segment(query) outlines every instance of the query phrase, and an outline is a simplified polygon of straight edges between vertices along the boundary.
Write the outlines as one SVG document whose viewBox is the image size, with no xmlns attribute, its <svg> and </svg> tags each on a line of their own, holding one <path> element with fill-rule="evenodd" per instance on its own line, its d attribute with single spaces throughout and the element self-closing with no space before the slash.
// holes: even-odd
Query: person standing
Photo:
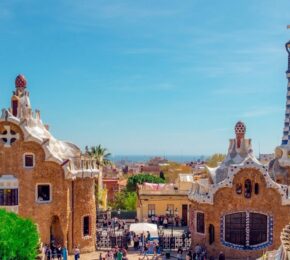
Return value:
<svg viewBox="0 0 290 260">
<path fill-rule="evenodd" d="M 163 221 L 163 226 L 164 224 L 165 230 L 168 226 L 168 221 L 166 217 L 165 217 Z"/>
<path fill-rule="evenodd" d="M 122 260 L 123 256 L 122 250 L 120 249 L 117 254 L 117 260 Z"/>
<path fill-rule="evenodd" d="M 46 248 L 46 253 L 45 251 L 46 258 L 47 260 L 51 260 L 52 258 L 52 251 L 50 247 L 48 245 Z"/>
<path fill-rule="evenodd" d="M 150 241 L 151 237 L 151 235 L 149 231 L 147 231 L 147 233 L 146 242 Z"/>
<path fill-rule="evenodd" d="M 63 246 L 62 249 L 62 256 L 63 260 L 67 260 L 67 250 L 65 246 Z"/>
<path fill-rule="evenodd" d="M 77 260 L 80 258 L 80 251 L 78 247 L 76 246 L 75 245 L 74 252 L 74 259 Z"/>
<path fill-rule="evenodd" d="M 219 260 L 225 260 L 226 259 L 224 253 L 222 252 L 220 252 L 219 256 Z"/>
<path fill-rule="evenodd" d="M 62 249 L 61 245 L 58 245 L 56 249 L 57 258 L 58 260 L 62 260 Z"/>
<path fill-rule="evenodd" d="M 177 260 L 182 260 L 182 257 L 183 251 L 181 247 L 179 247 L 177 253 Z"/>
</svg>

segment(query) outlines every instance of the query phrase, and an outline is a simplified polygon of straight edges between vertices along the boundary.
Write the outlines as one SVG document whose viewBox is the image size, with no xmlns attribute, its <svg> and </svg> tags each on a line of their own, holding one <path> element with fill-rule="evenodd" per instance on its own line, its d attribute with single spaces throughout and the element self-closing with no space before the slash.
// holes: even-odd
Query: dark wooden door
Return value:
<svg viewBox="0 0 290 260">
<path fill-rule="evenodd" d="M 187 226 L 187 221 L 188 209 L 188 205 L 182 205 L 182 222 L 184 226 Z"/>
</svg>

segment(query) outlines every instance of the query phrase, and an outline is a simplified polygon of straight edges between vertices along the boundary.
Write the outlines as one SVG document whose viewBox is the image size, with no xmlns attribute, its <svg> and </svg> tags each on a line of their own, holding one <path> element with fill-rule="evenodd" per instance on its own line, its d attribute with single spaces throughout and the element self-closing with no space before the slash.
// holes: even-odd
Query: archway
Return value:
<svg viewBox="0 0 290 260">
<path fill-rule="evenodd" d="M 59 244 L 63 245 L 64 238 L 63 240 L 63 234 L 59 218 L 58 216 L 53 216 L 52 219 L 50 229 L 50 242 L 56 246 Z"/>
</svg>

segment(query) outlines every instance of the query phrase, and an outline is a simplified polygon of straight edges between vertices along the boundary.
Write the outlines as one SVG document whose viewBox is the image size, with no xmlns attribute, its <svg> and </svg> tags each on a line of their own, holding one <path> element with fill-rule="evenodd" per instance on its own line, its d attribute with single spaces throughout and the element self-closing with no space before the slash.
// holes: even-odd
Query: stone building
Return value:
<svg viewBox="0 0 290 260">
<path fill-rule="evenodd" d="M 141 221 L 146 221 L 151 218 L 152 215 L 157 216 L 166 216 L 166 212 L 171 212 L 180 217 L 182 224 L 186 226 L 189 222 L 189 206 L 190 202 L 188 198 L 188 194 L 192 187 L 193 183 L 193 174 L 179 174 L 179 176 L 175 183 L 167 184 L 161 184 L 145 183 L 141 185 L 138 185 L 137 194 L 137 218 Z"/>
<path fill-rule="evenodd" d="M 280 246 L 280 233 L 283 228 L 290 220 L 290 200 L 288 196 L 288 186 L 274 181 L 271 177 L 266 166 L 262 164 L 255 158 L 251 144 L 251 139 L 246 139 L 245 136 L 246 127 L 242 122 L 238 122 L 235 127 L 236 138 L 231 139 L 227 155 L 224 161 L 216 168 L 208 168 L 208 182 L 203 185 L 197 183 L 196 182 L 188 198 L 192 201 L 191 205 L 190 216 L 191 221 L 190 226 L 192 233 L 193 241 L 193 245 L 198 243 L 205 245 L 210 255 L 218 255 L 221 250 L 227 256 L 235 258 L 245 259 L 262 255 L 264 250 L 271 250 Z"/>
<path fill-rule="evenodd" d="M 0 118 L 0 207 L 32 219 L 37 224 L 42 242 L 49 243 L 53 240 L 67 246 L 70 252 L 74 245 L 78 245 L 83 252 L 95 250 L 96 230 L 95 180 L 99 171 L 95 162 L 89 158 L 83 156 L 79 148 L 73 144 L 61 141 L 53 137 L 48 128 L 41 120 L 39 111 L 32 112 L 30 102 L 29 93 L 26 89 L 26 81 L 23 75 L 18 75 L 15 81 L 16 88 L 11 99 L 11 108 L 2 110 L 2 114 Z"/>
</svg>

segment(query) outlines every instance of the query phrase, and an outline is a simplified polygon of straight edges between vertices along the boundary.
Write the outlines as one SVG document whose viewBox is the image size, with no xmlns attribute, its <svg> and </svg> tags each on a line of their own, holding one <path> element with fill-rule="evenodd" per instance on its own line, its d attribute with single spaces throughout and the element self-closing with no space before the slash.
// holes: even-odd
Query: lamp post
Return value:
<svg viewBox="0 0 290 260">
<path fill-rule="evenodd" d="M 174 217 L 178 215 L 178 212 L 177 207 L 175 210 L 167 208 L 166 213 L 171 219 L 171 230 L 170 245 L 169 243 L 170 248 L 169 248 L 170 250 L 168 256 L 168 258 L 170 258 L 171 252 L 171 246 L 173 239 L 173 233 L 174 221 Z"/>
</svg>

